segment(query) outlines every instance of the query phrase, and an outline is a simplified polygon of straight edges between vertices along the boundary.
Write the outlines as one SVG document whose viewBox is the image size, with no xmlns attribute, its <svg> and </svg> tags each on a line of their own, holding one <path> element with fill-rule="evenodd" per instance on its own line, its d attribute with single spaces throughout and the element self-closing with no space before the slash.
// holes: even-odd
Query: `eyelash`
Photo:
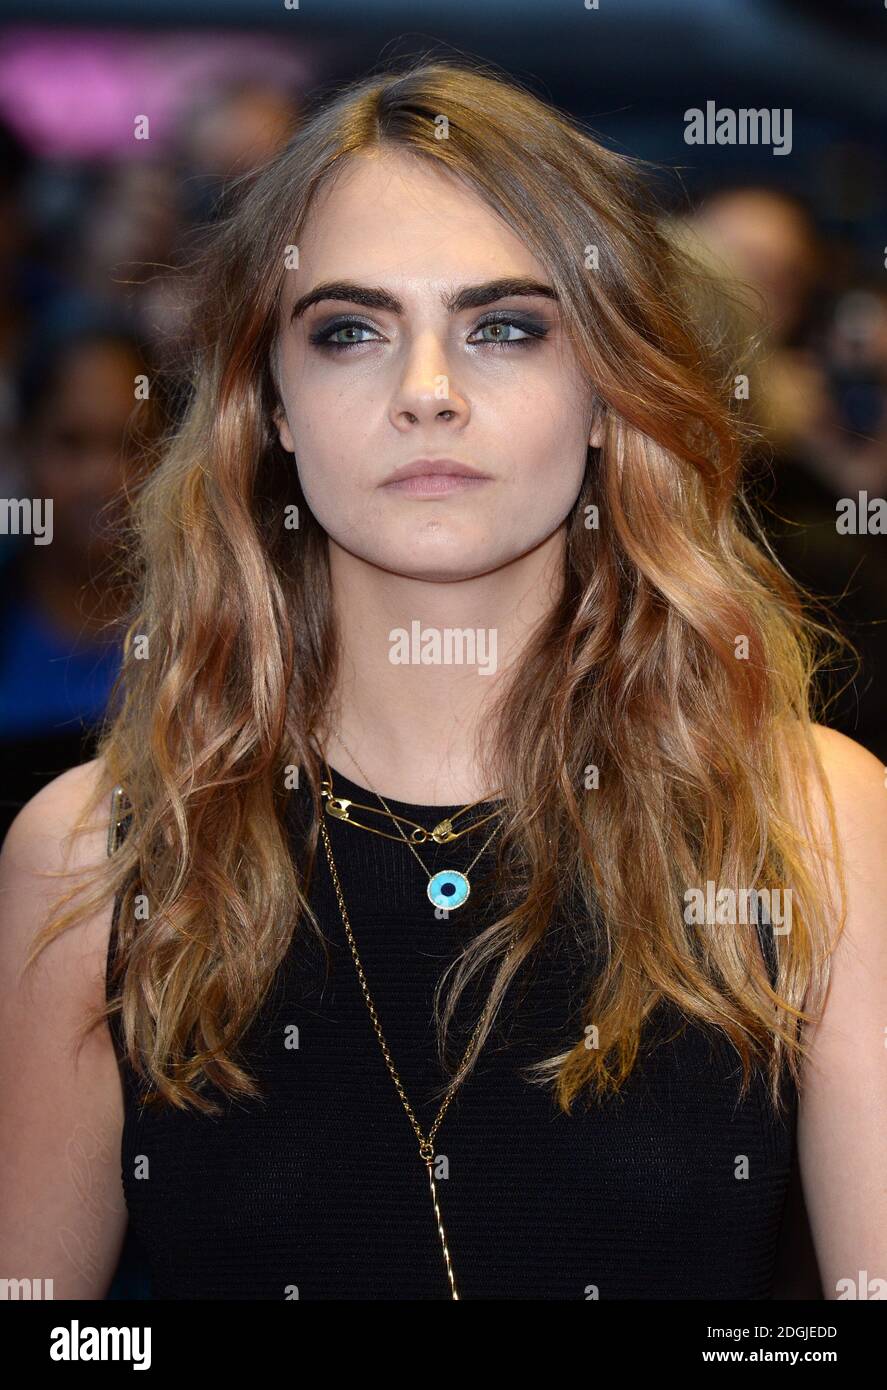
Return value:
<svg viewBox="0 0 887 1390">
<path fill-rule="evenodd" d="M 492 324 L 506 324 L 526 334 L 524 338 L 507 341 L 486 340 L 469 346 L 501 348 L 525 347 L 545 338 L 549 330 L 540 320 L 525 318 L 503 311 L 485 318 L 471 331 L 475 333 Z M 347 328 L 360 328 L 372 333 L 377 331 L 371 325 L 354 318 L 343 318 L 310 333 L 309 340 L 314 347 L 333 352 L 347 351 L 364 346 L 366 342 L 336 343 L 331 341 L 332 335 Z"/>
</svg>

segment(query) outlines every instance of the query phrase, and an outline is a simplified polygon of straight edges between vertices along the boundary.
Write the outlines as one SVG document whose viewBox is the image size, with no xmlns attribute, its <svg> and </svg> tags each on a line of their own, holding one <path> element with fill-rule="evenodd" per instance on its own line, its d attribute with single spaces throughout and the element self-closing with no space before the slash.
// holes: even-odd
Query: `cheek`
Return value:
<svg viewBox="0 0 887 1390">
<path fill-rule="evenodd" d="M 289 417 L 295 457 L 303 483 L 307 479 L 316 490 L 331 493 L 357 481 L 360 461 L 366 453 L 366 430 L 361 425 L 360 413 L 339 408 L 325 409 L 322 401 L 314 397 L 309 408 Z"/>
<path fill-rule="evenodd" d="M 514 481 L 516 502 L 520 497 L 519 514 L 534 516 L 540 533 L 561 522 L 573 506 L 583 484 L 588 456 L 588 441 L 581 418 L 577 418 L 575 399 L 558 398 L 539 399 L 514 422 L 507 435 L 511 452 L 509 467 Z"/>
<path fill-rule="evenodd" d="M 493 392 L 489 399 L 503 422 L 508 424 L 510 436 L 513 426 L 529 439 L 547 441 L 562 449 L 568 441 L 582 436 L 581 403 L 588 390 L 561 357 L 552 353 L 544 361 L 538 360 L 533 369 L 518 373 L 507 384 L 507 389 Z"/>
<path fill-rule="evenodd" d="M 510 419 L 507 431 L 503 436 L 508 442 L 515 470 L 525 482 L 536 484 L 541 480 L 556 487 L 559 482 L 568 489 L 581 480 L 586 464 L 588 439 L 581 416 L 577 411 L 575 399 L 553 393 L 536 395 L 533 399 L 524 398 L 519 409 Z"/>
<path fill-rule="evenodd" d="M 297 459 L 307 467 L 324 464 L 333 456 L 351 457 L 355 445 L 367 428 L 366 404 L 360 393 L 360 384 L 298 352 L 283 352 L 280 363 L 281 396 Z"/>
<path fill-rule="evenodd" d="M 365 434 L 361 450 L 361 427 L 359 414 L 331 408 L 314 392 L 306 392 L 302 398 L 305 403 L 296 411 L 290 401 L 286 407 L 294 449 L 293 462 L 305 500 L 317 519 L 333 535 L 338 525 L 347 524 L 348 513 L 359 505 L 359 462 L 365 452 Z"/>
</svg>

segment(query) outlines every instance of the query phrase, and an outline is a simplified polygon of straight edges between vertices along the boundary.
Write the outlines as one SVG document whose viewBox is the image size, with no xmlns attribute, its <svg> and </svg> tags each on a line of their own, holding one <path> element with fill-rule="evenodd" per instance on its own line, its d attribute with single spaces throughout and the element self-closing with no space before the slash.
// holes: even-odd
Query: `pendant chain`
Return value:
<svg viewBox="0 0 887 1390">
<path fill-rule="evenodd" d="M 340 735 L 336 735 L 370 787 L 373 792 L 382 803 L 387 813 L 394 822 L 401 836 L 419 863 L 429 880 L 433 877 L 429 872 L 411 841 L 404 831 L 400 823 L 400 818 L 390 811 L 390 809 L 381 794 L 376 791 L 367 775 L 352 752 L 344 742 Z M 475 857 L 464 872 L 466 878 L 485 851 L 499 828 L 497 824 Z M 452 818 L 450 820 L 439 823 L 440 824 L 433 829 L 432 838 L 439 832 L 446 828 L 447 830 L 451 829 L 451 822 Z M 482 821 L 478 822 L 474 825 L 466 827 L 459 835 L 466 833 L 477 825 L 483 824 L 489 817 L 485 817 Z M 463 814 L 465 810 L 471 809 L 471 805 L 476 805 L 479 803 L 475 802 L 470 804 L 457 813 L 457 815 Z M 492 816 L 502 815 L 501 811 L 491 813 Z M 330 790 L 332 793 L 332 783 L 330 777 Z M 347 809 L 346 815 L 338 818 L 347 819 Z M 331 798 L 332 802 L 340 800 L 335 798 Z M 360 827 L 363 828 L 372 830 L 372 827 Z M 384 833 L 375 830 L 373 833 Z M 338 814 L 334 809 L 332 814 Z M 455 834 L 452 838 L 459 838 Z M 386 838 L 395 838 L 390 836 L 386 836 Z"/>
<path fill-rule="evenodd" d="M 325 821 L 321 819 L 320 826 L 337 901 L 360 986 L 387 1068 L 417 1139 L 420 1158 L 426 1167 L 432 1204 L 452 1299 L 460 1300 L 445 1231 L 433 1172 L 434 1154 L 434 1139 L 458 1086 L 458 1082 L 450 1086 L 426 1137 L 423 1132 L 409 1101 L 388 1047 L 367 983 L 348 916 Z M 488 1006 L 482 1012 L 469 1041 L 460 1065 L 461 1073 L 471 1055 L 479 1033 L 489 1011 Z M 346 748 L 365 780 L 370 782 L 352 753 Z M 515 943 L 509 947 L 506 960 L 510 957 Z"/>
</svg>

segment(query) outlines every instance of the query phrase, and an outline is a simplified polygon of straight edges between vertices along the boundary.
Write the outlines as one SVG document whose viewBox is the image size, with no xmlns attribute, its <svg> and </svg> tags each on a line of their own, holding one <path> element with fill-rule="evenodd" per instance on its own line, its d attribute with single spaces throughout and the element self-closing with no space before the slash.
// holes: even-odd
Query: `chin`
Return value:
<svg viewBox="0 0 887 1390">
<path fill-rule="evenodd" d="M 432 545 L 424 554 L 413 538 L 408 548 L 400 549 L 393 547 L 385 553 L 371 557 L 371 561 L 390 572 L 405 578 L 430 581 L 455 581 L 471 579 L 493 567 L 494 562 L 481 555 L 471 547 L 453 546 L 445 551 Z"/>
</svg>

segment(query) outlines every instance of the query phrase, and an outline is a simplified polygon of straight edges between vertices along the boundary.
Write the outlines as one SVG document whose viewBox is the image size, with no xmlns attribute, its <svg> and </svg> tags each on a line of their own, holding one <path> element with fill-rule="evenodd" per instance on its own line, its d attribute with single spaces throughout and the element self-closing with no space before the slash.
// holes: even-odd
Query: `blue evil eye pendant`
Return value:
<svg viewBox="0 0 887 1390">
<path fill-rule="evenodd" d="M 440 871 L 430 878 L 427 891 L 429 899 L 436 908 L 454 909 L 464 904 L 470 894 L 470 886 L 467 877 L 459 871 Z"/>
</svg>

